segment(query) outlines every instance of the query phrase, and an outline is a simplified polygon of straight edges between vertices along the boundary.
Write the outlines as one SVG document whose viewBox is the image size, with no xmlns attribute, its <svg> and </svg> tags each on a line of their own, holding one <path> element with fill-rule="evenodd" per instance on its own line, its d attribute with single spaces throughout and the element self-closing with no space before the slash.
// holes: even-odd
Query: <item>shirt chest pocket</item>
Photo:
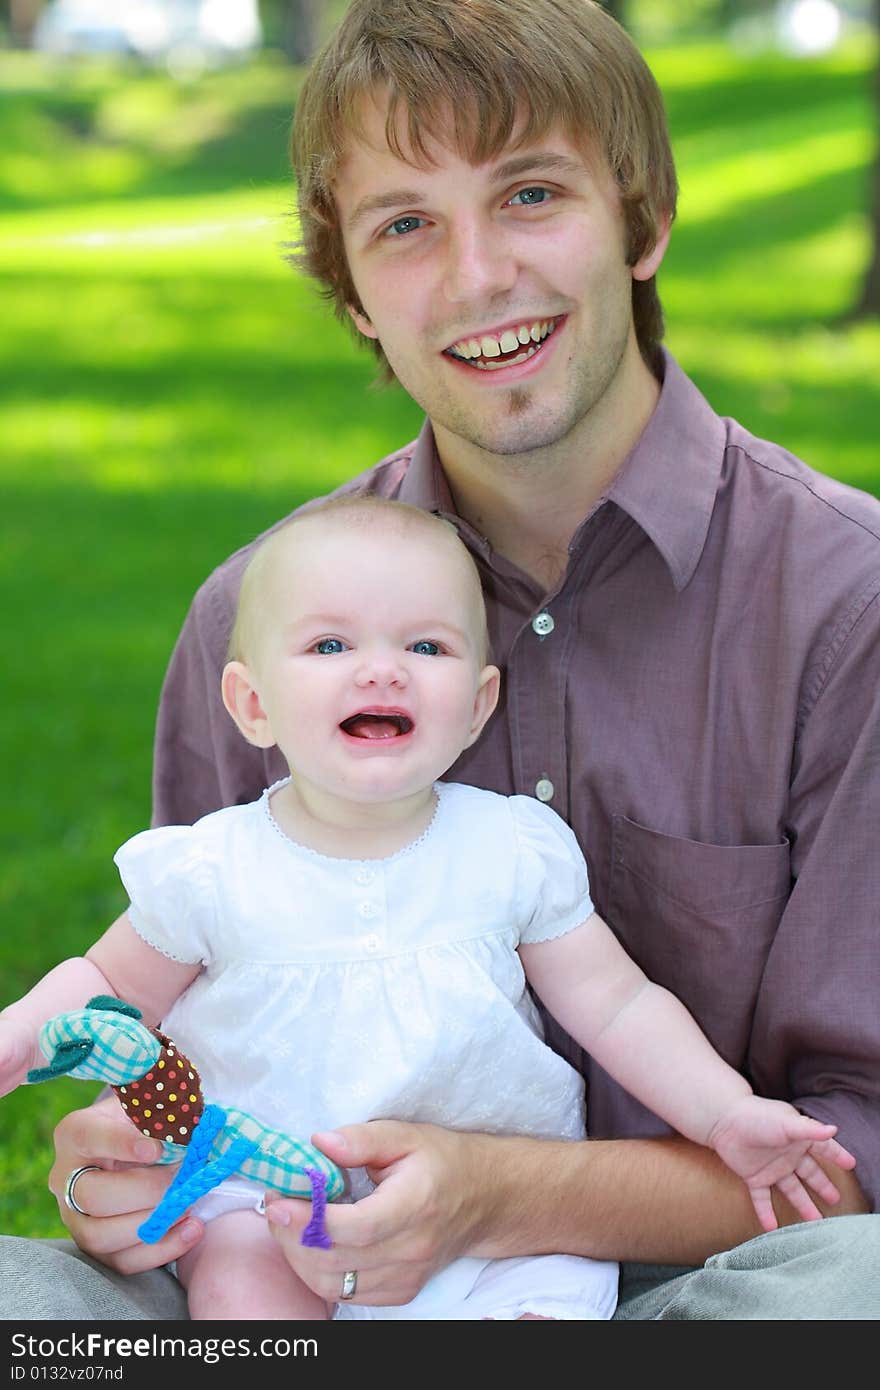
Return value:
<svg viewBox="0 0 880 1390">
<path fill-rule="evenodd" d="M 651 979 L 671 990 L 687 1007 L 721 1053 L 732 1065 L 741 1065 L 746 1054 L 754 1006 L 769 951 L 790 891 L 790 844 L 721 846 L 666 835 L 618 815 L 613 818 L 610 924 L 628 951 Z"/>
</svg>

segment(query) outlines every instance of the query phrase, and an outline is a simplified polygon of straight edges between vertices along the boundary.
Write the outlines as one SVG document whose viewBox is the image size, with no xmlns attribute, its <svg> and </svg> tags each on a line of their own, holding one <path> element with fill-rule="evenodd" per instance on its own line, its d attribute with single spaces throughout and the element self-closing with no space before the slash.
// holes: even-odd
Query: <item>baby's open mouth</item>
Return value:
<svg viewBox="0 0 880 1390">
<path fill-rule="evenodd" d="M 359 712 L 340 723 L 340 728 L 349 736 L 371 740 L 377 740 L 395 738 L 410 732 L 413 727 L 412 721 L 404 714 Z"/>
</svg>

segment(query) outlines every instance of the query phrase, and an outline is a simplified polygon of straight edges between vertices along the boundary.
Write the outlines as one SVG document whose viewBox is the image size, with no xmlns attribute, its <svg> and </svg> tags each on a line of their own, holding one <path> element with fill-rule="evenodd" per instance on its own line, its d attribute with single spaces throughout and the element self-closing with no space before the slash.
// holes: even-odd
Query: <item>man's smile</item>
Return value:
<svg viewBox="0 0 880 1390">
<path fill-rule="evenodd" d="M 552 318 L 522 321 L 506 328 L 465 337 L 455 342 L 444 350 L 447 355 L 478 369 L 490 371 L 524 362 L 537 354 L 546 340 L 554 331 L 564 316 L 559 316 Z"/>
</svg>

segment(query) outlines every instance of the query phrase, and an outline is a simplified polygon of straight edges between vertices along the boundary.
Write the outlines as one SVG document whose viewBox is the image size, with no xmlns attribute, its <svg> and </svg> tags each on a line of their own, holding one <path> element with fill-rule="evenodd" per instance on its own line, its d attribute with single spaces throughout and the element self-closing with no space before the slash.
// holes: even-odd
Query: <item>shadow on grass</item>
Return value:
<svg viewBox="0 0 880 1390">
<path fill-rule="evenodd" d="M 65 204 L 73 208 L 91 202 L 95 196 L 124 199 L 218 193 L 234 188 L 290 179 L 288 148 L 292 117 L 304 70 L 264 60 L 232 73 L 210 75 L 195 83 L 179 85 L 149 72 L 127 69 L 115 76 L 106 68 L 51 68 L 32 54 L 31 82 L 25 74 L 0 107 L 0 208 L 22 209 Z M 725 62 L 711 69 L 704 83 L 663 78 L 662 54 L 657 64 L 674 142 L 708 131 L 722 138 L 732 132 L 743 149 L 774 141 L 774 127 L 801 113 L 810 127 L 832 131 L 852 116 L 854 103 L 869 108 L 869 55 L 862 67 L 794 61 L 769 57 L 741 60 L 727 53 Z M 58 163 L 58 181 L 36 176 L 30 188 L 21 162 L 29 157 L 49 168 Z M 82 187 L 72 186 L 63 169 L 74 160 L 83 170 Z M 112 156 L 125 150 L 131 158 L 127 168 L 117 168 Z"/>
<path fill-rule="evenodd" d="M 193 83 L 179 84 L 149 71 L 95 69 L 91 79 L 88 66 L 55 69 L 29 54 L 33 78 L 6 92 L 0 108 L 0 207 L 9 210 L 63 205 L 74 207 L 91 202 L 95 196 L 126 199 L 226 192 L 231 188 L 289 179 L 288 149 L 292 113 L 302 76 L 300 69 L 262 63 L 234 72 L 213 74 Z M 72 160 L 77 165 L 78 187 L 66 170 Z M 55 167 L 57 179 L 45 177 Z"/>
<path fill-rule="evenodd" d="M 806 114 L 811 123 L 821 120 L 830 130 L 835 127 L 839 111 L 859 100 L 870 106 L 870 59 L 866 56 L 863 68 L 838 70 L 822 64 L 770 58 L 733 60 L 727 72 L 715 73 L 703 84 L 680 86 L 660 82 L 674 142 L 707 131 L 735 131 L 742 148 L 748 149 L 754 137 L 771 123 L 792 115 Z"/>
<path fill-rule="evenodd" d="M 18 394 L 36 374 L 46 379 L 89 370 L 92 391 L 112 398 L 116 387 L 135 388 L 137 376 L 185 391 L 195 380 L 214 381 L 218 372 L 240 382 L 243 404 L 266 368 L 296 369 L 288 387 L 312 400 L 321 380 L 341 398 L 368 390 L 376 374 L 374 358 L 292 273 L 289 281 L 231 274 L 214 279 L 200 277 L 199 273 L 162 275 L 161 264 L 152 259 L 146 267 L 103 265 L 87 271 L 46 266 L 37 285 L 31 271 L 3 273 L 4 300 L 16 310 L 16 322 L 0 330 L 0 337 L 13 334 L 17 352 L 4 361 L 0 390 L 7 398 Z M 370 399 L 391 401 L 397 391 L 370 391 Z M 92 369 L 104 356 L 107 375 L 96 379 Z"/>
<path fill-rule="evenodd" d="M 676 223 L 668 257 L 670 266 L 686 269 L 710 285 L 713 273 L 726 275 L 728 262 L 761 250 L 774 250 L 818 237 L 839 225 L 842 216 L 859 207 L 865 190 L 866 172 L 858 167 L 820 176 L 804 186 L 751 198 L 745 190 L 737 198 L 734 206 L 717 215 L 690 222 L 685 215 Z M 788 322 L 801 325 L 806 321 L 794 315 Z M 745 328 L 749 322 L 738 316 Z"/>
</svg>

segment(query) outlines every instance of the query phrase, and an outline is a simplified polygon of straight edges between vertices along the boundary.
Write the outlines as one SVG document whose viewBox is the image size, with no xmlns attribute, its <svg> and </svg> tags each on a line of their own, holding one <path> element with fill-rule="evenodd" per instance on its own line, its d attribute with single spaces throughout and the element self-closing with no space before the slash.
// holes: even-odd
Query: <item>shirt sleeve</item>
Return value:
<svg viewBox="0 0 880 1390">
<path fill-rule="evenodd" d="M 792 890 L 773 943 L 758 998 L 748 1064 L 756 1090 L 786 1098 L 810 1116 L 839 1125 L 838 1140 L 857 1157 L 855 1175 L 876 1210 L 880 1196 L 880 924 L 880 850 L 880 600 L 875 595 L 816 678 L 816 691 L 805 713 L 795 752 L 791 796 Z"/>
<path fill-rule="evenodd" d="M 214 876 L 210 861 L 193 828 L 188 826 L 168 826 L 144 831 L 131 838 L 117 850 L 114 859 L 130 901 L 129 914 L 134 929 L 147 943 L 172 960 L 188 964 L 207 963 L 211 957 L 211 944 L 216 923 Z"/>
<path fill-rule="evenodd" d="M 561 936 L 583 923 L 594 911 L 589 892 L 587 867 L 575 836 L 567 824 L 550 808 L 528 796 L 517 795 L 509 798 L 517 842 L 516 890 L 516 911 L 521 944 L 532 944 Z"/>
</svg>

